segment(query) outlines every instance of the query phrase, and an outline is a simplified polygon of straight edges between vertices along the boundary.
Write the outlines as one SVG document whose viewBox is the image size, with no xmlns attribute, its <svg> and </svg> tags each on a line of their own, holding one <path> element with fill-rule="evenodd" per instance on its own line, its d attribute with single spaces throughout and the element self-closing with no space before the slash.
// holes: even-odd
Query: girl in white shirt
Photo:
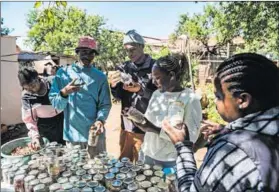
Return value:
<svg viewBox="0 0 279 192">
<path fill-rule="evenodd" d="M 172 167 L 176 164 L 177 153 L 175 148 L 168 136 L 161 128 L 162 126 L 162 122 L 165 118 L 169 119 L 170 123 L 177 128 L 181 129 L 183 124 L 187 125 L 189 132 L 190 140 L 194 142 L 197 140 L 198 132 L 202 118 L 202 111 L 199 97 L 190 89 L 181 87 L 181 78 L 185 73 L 187 64 L 187 60 L 184 55 L 180 58 L 171 55 L 169 56 L 162 57 L 157 60 L 152 69 L 152 73 L 153 83 L 159 88 L 153 93 L 146 112 L 144 118 L 135 118 L 142 115 L 135 109 L 131 107 L 126 115 L 140 128 L 146 132 L 141 149 L 141 154 L 140 156 L 145 163 L 153 165 L 157 164 L 161 165 L 165 168 Z M 142 119 L 142 121 L 137 120 Z"/>
</svg>

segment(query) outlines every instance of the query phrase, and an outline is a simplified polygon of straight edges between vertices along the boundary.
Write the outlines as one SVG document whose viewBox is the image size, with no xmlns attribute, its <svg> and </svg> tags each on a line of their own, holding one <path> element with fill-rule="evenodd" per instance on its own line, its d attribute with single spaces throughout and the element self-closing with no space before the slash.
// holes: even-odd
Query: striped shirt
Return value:
<svg viewBox="0 0 279 192">
<path fill-rule="evenodd" d="M 193 192 L 198 191 L 239 191 L 254 190 L 261 191 L 262 185 L 259 172 L 254 163 L 246 154 L 246 153 L 234 145 L 224 141 L 221 141 L 210 147 L 199 170 L 197 169 L 192 148 L 192 142 L 180 142 L 175 145 L 178 152 L 177 169 L 178 184 L 181 192 L 185 192 L 189 191 Z"/>
</svg>

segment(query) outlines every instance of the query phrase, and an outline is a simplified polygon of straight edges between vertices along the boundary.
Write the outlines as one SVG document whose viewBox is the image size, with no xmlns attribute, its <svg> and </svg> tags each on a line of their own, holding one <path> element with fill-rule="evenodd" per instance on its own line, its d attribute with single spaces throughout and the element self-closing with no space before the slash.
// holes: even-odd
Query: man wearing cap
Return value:
<svg viewBox="0 0 279 192">
<path fill-rule="evenodd" d="M 58 70 L 54 79 L 49 96 L 52 105 L 57 109 L 64 110 L 64 128 L 63 137 L 68 147 L 72 147 L 75 145 L 81 145 L 82 148 L 87 148 L 91 159 L 100 152 L 106 151 L 106 145 L 104 124 L 111 108 L 111 101 L 108 82 L 106 77 L 103 73 L 92 66 L 92 62 L 97 54 L 98 55 L 96 41 L 91 37 L 86 36 L 79 39 L 78 47 L 76 49 L 76 53 L 78 57 L 78 61 L 68 66 L 62 68 Z M 96 126 L 101 133 L 96 146 L 95 147 L 87 146 L 89 130 L 95 126 Z"/>
<path fill-rule="evenodd" d="M 133 106 L 144 114 L 146 110 L 150 99 L 153 92 L 157 89 L 153 83 L 152 85 L 151 73 L 152 67 L 155 62 L 150 56 L 144 53 L 144 40 L 142 36 L 138 34 L 135 30 L 131 30 L 126 33 L 123 42 L 123 44 L 126 51 L 130 60 L 117 67 L 117 70 L 125 74 L 129 74 L 132 78 L 132 83 L 127 84 L 123 83 L 123 77 L 121 81 L 121 73 L 114 73 L 109 77 L 110 83 L 111 88 L 113 96 L 121 101 L 122 105 L 122 110 L 129 107 Z M 120 158 L 124 157 L 128 157 L 131 161 L 138 160 L 138 154 L 144 137 L 144 133 L 129 120 L 125 116 L 121 116 L 121 127 L 122 129 L 120 135 Z"/>
</svg>

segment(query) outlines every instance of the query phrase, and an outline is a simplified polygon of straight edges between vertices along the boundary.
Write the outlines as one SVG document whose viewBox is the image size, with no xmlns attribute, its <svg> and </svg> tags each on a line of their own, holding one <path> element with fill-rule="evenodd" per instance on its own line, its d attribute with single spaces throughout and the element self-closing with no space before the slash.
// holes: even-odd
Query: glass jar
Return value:
<svg viewBox="0 0 279 192">
<path fill-rule="evenodd" d="M 96 174 L 95 176 L 94 174 L 93 180 L 98 182 L 101 183 L 102 183 L 103 179 L 103 175 L 101 174 Z"/>
<path fill-rule="evenodd" d="M 130 168 L 131 170 L 137 172 L 138 174 L 141 170 L 141 167 L 137 165 L 135 165 Z"/>
<path fill-rule="evenodd" d="M 68 182 L 66 183 L 65 183 L 61 185 L 62 189 L 66 190 L 67 191 L 71 190 L 74 186 L 70 183 Z"/>
<path fill-rule="evenodd" d="M 55 192 L 61 188 L 61 184 L 57 183 L 55 183 L 49 186 L 49 191 L 51 192 Z"/>
<path fill-rule="evenodd" d="M 88 142 L 88 146 L 93 146 L 93 147 L 97 145 L 99 138 L 99 133 L 98 135 L 97 131 L 98 133 L 97 128 L 96 126 L 92 126 L 94 127 L 89 130 Z"/>
<path fill-rule="evenodd" d="M 78 181 L 76 184 L 76 187 L 80 188 L 84 188 L 86 186 L 86 182 L 82 181 Z"/>
<path fill-rule="evenodd" d="M 138 176 L 137 175 L 135 179 L 138 183 L 143 181 L 147 178 L 146 177 L 145 175 L 139 175 Z"/>
<path fill-rule="evenodd" d="M 46 192 L 47 191 L 47 187 L 43 184 L 39 184 L 35 186 L 34 185 L 33 191 L 36 192 Z"/>
<path fill-rule="evenodd" d="M 24 177 L 26 176 L 22 175 L 17 175 L 14 179 L 14 191 L 17 192 L 23 192 L 25 191 L 24 184 Z"/>
<path fill-rule="evenodd" d="M 177 192 L 179 191 L 178 186 L 178 182 L 176 178 L 176 175 L 174 174 L 170 174 L 166 175 L 166 183 L 167 183 L 169 187 L 169 191 L 172 192 Z"/>
<path fill-rule="evenodd" d="M 164 172 L 162 171 L 155 171 L 154 175 L 158 177 L 159 177 L 163 178 L 164 174 Z"/>
<path fill-rule="evenodd" d="M 30 175 L 34 175 L 36 178 L 39 173 L 39 170 L 35 169 L 36 170 L 32 170 L 27 174 Z"/>
<path fill-rule="evenodd" d="M 48 175 L 47 173 L 40 173 L 37 177 L 40 181 L 45 178 L 49 176 Z"/>
<path fill-rule="evenodd" d="M 92 165 L 89 164 L 85 164 L 85 166 L 84 164 L 82 168 L 87 171 L 88 170 L 92 168 Z"/>
<path fill-rule="evenodd" d="M 112 191 L 113 191 L 117 192 L 121 190 L 122 185 L 122 181 L 118 180 L 114 180 L 114 182 L 113 180 L 111 185 L 112 187 Z"/>
<path fill-rule="evenodd" d="M 124 166 L 125 165 L 121 162 L 117 162 L 115 165 L 115 167 L 120 169 L 120 168 Z"/>
<path fill-rule="evenodd" d="M 121 160 L 122 163 L 125 163 L 130 162 L 130 159 L 127 157 L 123 157 Z"/>
<path fill-rule="evenodd" d="M 99 173 L 103 175 L 106 175 L 104 174 L 108 173 L 108 169 L 106 168 L 101 168 L 100 170 L 99 168 Z"/>
<path fill-rule="evenodd" d="M 82 169 L 78 169 L 76 172 L 77 177 L 78 176 L 81 176 L 86 174 L 86 171 Z"/>
<path fill-rule="evenodd" d="M 136 160 L 136 165 L 141 166 L 145 165 L 144 164 L 144 161 L 140 160 L 138 160 L 137 162 Z"/>
<path fill-rule="evenodd" d="M 105 174 L 105 184 L 106 188 L 110 190 L 111 188 L 112 181 L 114 180 L 115 176 L 113 173 L 109 173 Z"/>
<path fill-rule="evenodd" d="M 160 165 L 154 165 L 153 168 L 155 171 L 162 171 L 163 167 Z"/>
<path fill-rule="evenodd" d="M 127 174 L 127 177 L 130 178 L 135 178 L 137 175 L 137 173 L 133 171 L 129 171 Z"/>
<path fill-rule="evenodd" d="M 47 164 L 48 174 L 52 177 L 57 177 L 60 173 L 60 168 L 59 163 L 56 158 L 55 156 L 50 156 L 47 160 Z"/>
<path fill-rule="evenodd" d="M 68 178 L 66 177 L 61 177 L 57 179 L 57 181 L 59 184 L 63 184 L 68 182 Z"/>
<path fill-rule="evenodd" d="M 88 174 L 86 174 L 82 176 L 82 180 L 86 182 L 93 180 L 92 179 L 92 175 Z"/>
<path fill-rule="evenodd" d="M 129 162 L 125 163 L 125 166 L 129 168 L 133 167 L 134 166 L 133 163 Z"/>
<path fill-rule="evenodd" d="M 93 169 L 90 169 L 86 172 L 89 174 L 93 175 L 97 174 L 97 171 L 96 170 L 92 168 Z"/>
<path fill-rule="evenodd" d="M 148 181 L 149 179 L 150 181 L 150 179 L 153 175 L 153 171 L 151 170 L 146 170 L 142 173 L 145 175 Z"/>
<path fill-rule="evenodd" d="M 125 178 L 123 182 L 124 188 L 127 188 L 129 184 L 133 183 L 134 181 L 134 179 L 132 178 L 126 178 L 126 180 Z"/>
<path fill-rule="evenodd" d="M 164 182 L 159 182 L 157 186 L 159 189 L 160 190 L 165 192 L 169 192 L 168 184 Z"/>
<path fill-rule="evenodd" d="M 150 181 L 153 185 L 157 185 L 159 182 L 163 181 L 163 179 L 159 177 L 155 176 L 153 177 L 151 177 Z"/>
<path fill-rule="evenodd" d="M 68 178 L 72 176 L 72 172 L 70 171 L 65 171 L 62 173 L 62 177 L 67 177 Z"/>
<path fill-rule="evenodd" d="M 151 187 L 147 189 L 147 192 L 160 192 L 160 190 L 156 187 Z"/>
<path fill-rule="evenodd" d="M 48 188 L 53 182 L 53 181 L 51 177 L 47 177 L 43 179 L 42 178 L 41 183 L 46 185 Z"/>
</svg>

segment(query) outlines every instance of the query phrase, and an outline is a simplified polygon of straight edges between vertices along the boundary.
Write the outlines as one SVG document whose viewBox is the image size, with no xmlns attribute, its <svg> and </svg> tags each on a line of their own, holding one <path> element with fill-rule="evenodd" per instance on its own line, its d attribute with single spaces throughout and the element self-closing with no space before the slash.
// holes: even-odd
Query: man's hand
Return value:
<svg viewBox="0 0 279 192">
<path fill-rule="evenodd" d="M 141 87 L 142 86 L 138 83 L 133 83 L 133 85 L 131 86 L 124 84 L 123 87 L 124 90 L 135 93 L 140 91 Z"/>
<path fill-rule="evenodd" d="M 104 126 L 102 122 L 100 121 L 96 121 L 92 127 L 91 125 L 91 129 L 94 128 L 94 125 L 97 129 L 97 135 L 98 135 L 104 132 Z"/>
<path fill-rule="evenodd" d="M 176 127 L 172 127 L 169 122 L 169 120 L 165 119 L 164 119 L 162 123 L 162 129 L 168 134 L 170 138 L 174 145 L 175 144 L 179 142 L 182 142 L 189 138 L 188 130 L 186 125 L 185 124 L 177 125 Z"/>
<path fill-rule="evenodd" d="M 109 71 L 108 77 L 110 85 L 112 88 L 115 88 L 117 85 L 121 80 L 121 75 L 120 71 L 111 71 L 110 73 Z"/>
<path fill-rule="evenodd" d="M 74 92 L 76 92 L 80 90 L 80 88 L 81 84 L 77 85 L 75 83 L 77 79 L 76 77 L 74 80 L 73 80 L 61 90 L 62 96 L 66 97 L 70 94 Z"/>
<path fill-rule="evenodd" d="M 40 139 L 41 138 L 33 138 L 31 142 L 31 147 L 32 149 L 37 151 L 38 150 L 41 148 Z"/>
</svg>

